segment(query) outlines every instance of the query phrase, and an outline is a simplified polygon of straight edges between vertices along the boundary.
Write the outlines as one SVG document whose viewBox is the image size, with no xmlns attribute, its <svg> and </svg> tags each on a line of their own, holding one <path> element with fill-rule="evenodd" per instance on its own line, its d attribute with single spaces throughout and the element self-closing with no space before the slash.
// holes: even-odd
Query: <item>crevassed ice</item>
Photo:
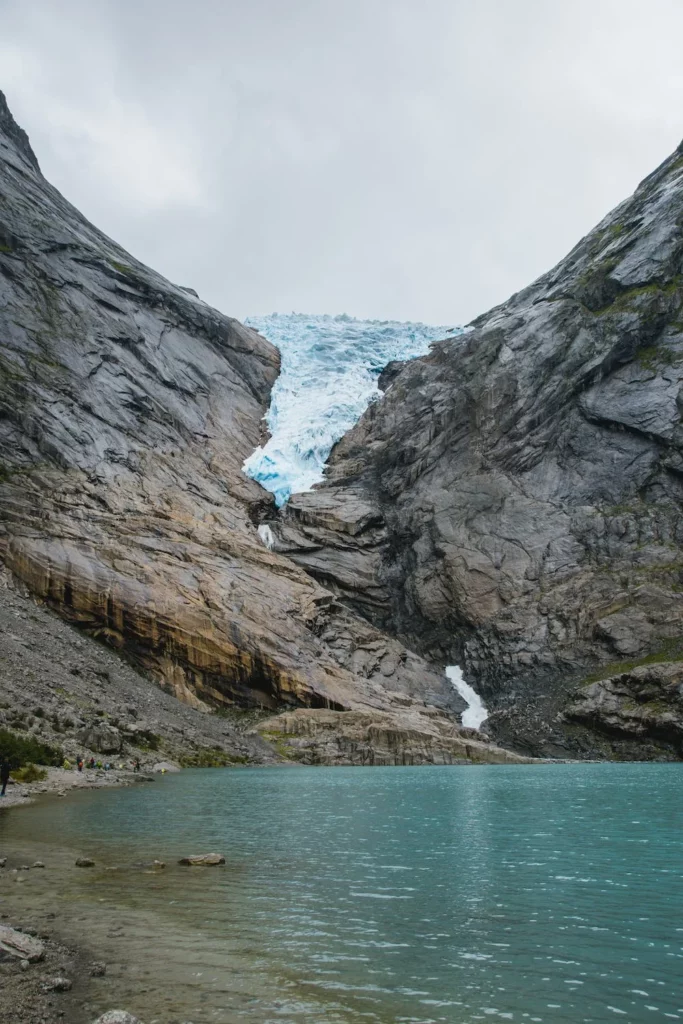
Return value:
<svg viewBox="0 0 683 1024">
<path fill-rule="evenodd" d="M 405 322 L 360 320 L 344 315 L 273 314 L 269 316 L 248 318 L 246 323 L 264 335 L 281 352 L 281 372 L 272 392 L 270 409 L 265 419 L 271 436 L 266 445 L 258 447 L 244 463 L 243 470 L 274 494 L 278 506 L 282 506 L 292 493 L 306 491 L 323 480 L 325 464 L 332 447 L 357 421 L 370 403 L 381 395 L 377 383 L 380 372 L 391 360 L 405 360 L 426 354 L 431 342 L 463 333 L 461 328 Z"/>
<path fill-rule="evenodd" d="M 445 672 L 447 677 L 468 706 L 461 716 L 461 722 L 463 726 L 471 728 L 478 729 L 489 716 L 487 710 L 480 697 L 476 692 L 464 679 L 460 667 L 455 665 L 446 667 Z"/>
</svg>

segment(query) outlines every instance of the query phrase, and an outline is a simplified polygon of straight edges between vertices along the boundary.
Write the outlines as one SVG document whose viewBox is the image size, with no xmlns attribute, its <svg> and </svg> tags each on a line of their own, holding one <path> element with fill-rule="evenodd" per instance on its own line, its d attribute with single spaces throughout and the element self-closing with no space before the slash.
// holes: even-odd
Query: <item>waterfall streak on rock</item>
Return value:
<svg viewBox="0 0 683 1024">
<path fill-rule="evenodd" d="M 488 712 L 477 692 L 464 680 L 460 667 L 455 665 L 445 668 L 446 675 L 460 696 L 467 702 L 468 706 L 462 715 L 461 720 L 463 726 L 471 728 L 478 729 L 488 717 Z"/>
<path fill-rule="evenodd" d="M 260 539 L 264 545 L 268 550 L 272 550 L 274 543 L 274 536 L 271 529 L 267 524 L 259 525 L 257 533 Z"/>
</svg>

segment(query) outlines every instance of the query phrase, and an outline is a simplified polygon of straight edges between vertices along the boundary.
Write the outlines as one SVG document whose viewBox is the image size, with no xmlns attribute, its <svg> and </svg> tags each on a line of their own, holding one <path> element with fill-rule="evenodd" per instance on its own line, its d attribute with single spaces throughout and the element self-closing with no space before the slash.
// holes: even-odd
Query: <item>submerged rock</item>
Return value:
<svg viewBox="0 0 683 1024">
<path fill-rule="evenodd" d="M 225 864 L 225 857 L 216 853 L 208 853 L 210 854 L 193 855 L 180 859 L 179 864 L 187 866 L 215 866 Z"/>
</svg>

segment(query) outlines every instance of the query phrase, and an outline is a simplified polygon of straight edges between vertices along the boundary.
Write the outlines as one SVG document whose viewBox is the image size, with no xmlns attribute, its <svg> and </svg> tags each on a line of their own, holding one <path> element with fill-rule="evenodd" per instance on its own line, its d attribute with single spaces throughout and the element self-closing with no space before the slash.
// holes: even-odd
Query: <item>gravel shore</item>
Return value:
<svg viewBox="0 0 683 1024">
<path fill-rule="evenodd" d="M 30 803 L 37 795 L 52 794 L 63 797 L 69 790 L 84 789 L 107 788 L 132 785 L 137 783 L 154 781 L 148 771 L 136 772 L 129 770 L 112 769 L 108 771 L 84 769 L 81 773 L 76 770 L 58 768 L 47 768 L 47 779 L 32 783 L 16 783 L 11 780 L 4 797 L 0 799 L 0 811 Z"/>
</svg>

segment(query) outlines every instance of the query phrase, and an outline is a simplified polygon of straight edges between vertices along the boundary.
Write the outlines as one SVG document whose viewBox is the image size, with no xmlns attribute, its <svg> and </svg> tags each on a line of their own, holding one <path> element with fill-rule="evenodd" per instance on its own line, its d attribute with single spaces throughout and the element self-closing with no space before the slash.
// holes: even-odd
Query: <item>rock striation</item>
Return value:
<svg viewBox="0 0 683 1024">
<path fill-rule="evenodd" d="M 576 692 L 575 699 L 566 709 L 566 717 L 591 726 L 607 734 L 629 739 L 658 739 L 672 748 L 678 754 L 683 753 L 683 662 L 662 662 L 655 664 L 645 665 L 586 684 Z"/>
<path fill-rule="evenodd" d="M 147 268 L 96 229 L 44 179 L 25 133 L 16 125 L 0 93 L 0 560 L 30 592 L 90 636 L 105 641 L 154 678 L 171 694 L 198 709 L 240 706 L 276 710 L 301 706 L 322 710 L 421 711 L 430 703 L 447 719 L 465 707 L 440 670 L 349 608 L 301 567 L 263 544 L 257 527 L 274 507 L 271 496 L 241 472 L 242 463 L 262 438 L 262 420 L 279 367 L 278 353 L 261 335 L 209 307 L 190 289 L 178 287 Z M 77 739 L 97 751 L 118 752 L 127 740 L 114 723 L 84 723 Z"/>
<path fill-rule="evenodd" d="M 608 662 L 645 659 L 680 638 L 683 615 L 683 227 L 683 145 L 548 273 L 475 321 L 466 336 L 436 343 L 427 357 L 387 367 L 380 382 L 387 393 L 333 449 L 326 481 L 311 493 L 293 496 L 281 523 L 272 524 L 275 546 L 322 583 L 349 607 L 433 661 L 459 664 L 493 710 L 490 729 L 538 753 L 572 751 L 574 744 L 561 713 L 577 683 Z M 538 728 L 525 730 L 523 719 L 535 718 L 546 738 L 538 748 Z"/>
</svg>

